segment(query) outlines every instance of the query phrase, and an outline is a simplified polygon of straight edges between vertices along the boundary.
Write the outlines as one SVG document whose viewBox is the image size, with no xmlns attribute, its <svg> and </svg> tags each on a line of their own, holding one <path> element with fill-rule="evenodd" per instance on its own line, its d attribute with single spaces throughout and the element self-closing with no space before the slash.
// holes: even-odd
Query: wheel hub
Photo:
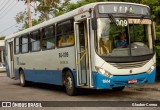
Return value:
<svg viewBox="0 0 160 110">
<path fill-rule="evenodd" d="M 67 77 L 66 81 L 66 85 L 67 89 L 71 89 L 72 87 L 72 81 L 71 77 Z"/>
<path fill-rule="evenodd" d="M 24 79 L 22 74 L 21 73 L 20 78 L 21 84 L 25 83 L 24 82 Z"/>
</svg>

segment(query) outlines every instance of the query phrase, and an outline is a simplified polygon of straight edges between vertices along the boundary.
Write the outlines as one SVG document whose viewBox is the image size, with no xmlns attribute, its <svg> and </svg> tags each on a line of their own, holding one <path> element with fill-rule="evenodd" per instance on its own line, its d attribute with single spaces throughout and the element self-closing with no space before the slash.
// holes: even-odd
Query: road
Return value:
<svg viewBox="0 0 160 110">
<path fill-rule="evenodd" d="M 21 87 L 18 80 L 14 80 L 4 76 L 0 73 L 1 74 L 0 81 L 0 100 L 3 101 L 160 101 L 160 82 L 157 82 L 153 84 L 148 84 L 136 86 L 130 86 L 125 88 L 124 91 L 120 92 L 115 92 L 111 90 L 98 90 L 100 91 L 94 90 L 80 90 L 81 94 L 80 92 L 78 96 L 70 96 L 66 95 L 66 94 L 63 87 L 56 86 L 52 85 L 42 84 L 30 83 L 28 87 Z M 88 108 L 81 107 L 77 109 L 84 110 Z M 98 108 L 98 110 L 105 109 L 105 108 L 101 107 L 103 108 Z M 97 110 L 97 108 L 92 108 L 92 110 Z M 144 109 L 145 108 L 137 108 L 136 110 L 140 109 Z M 152 108 L 146 108 L 145 109 L 150 110 Z M 74 108 L 69 108 L 69 110 L 73 109 Z M 120 110 L 122 109 L 124 110 L 123 106 Z M 57 108 L 56 110 L 60 109 L 61 108 Z M 127 109 L 129 108 L 124 108 Z"/>
</svg>

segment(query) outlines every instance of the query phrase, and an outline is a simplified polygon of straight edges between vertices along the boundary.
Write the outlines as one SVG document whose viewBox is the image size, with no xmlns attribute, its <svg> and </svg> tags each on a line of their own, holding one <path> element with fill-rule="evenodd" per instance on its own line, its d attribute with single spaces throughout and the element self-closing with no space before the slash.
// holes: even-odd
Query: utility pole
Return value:
<svg viewBox="0 0 160 110">
<path fill-rule="evenodd" d="M 28 19 L 29 27 L 32 27 L 32 19 L 30 6 L 30 0 L 27 0 L 27 4 L 28 12 Z"/>
<path fill-rule="evenodd" d="M 49 18 L 49 16 L 47 10 L 45 10 L 45 20 L 48 20 Z M 44 6 L 47 6 L 46 0 L 43 0 L 44 4 Z"/>
</svg>

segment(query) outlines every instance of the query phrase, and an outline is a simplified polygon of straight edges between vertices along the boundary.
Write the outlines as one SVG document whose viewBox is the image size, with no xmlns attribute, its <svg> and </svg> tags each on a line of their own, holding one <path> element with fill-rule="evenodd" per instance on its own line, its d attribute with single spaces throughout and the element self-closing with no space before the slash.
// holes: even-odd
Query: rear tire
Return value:
<svg viewBox="0 0 160 110">
<path fill-rule="evenodd" d="M 23 88 L 24 87 L 27 85 L 27 81 L 25 80 L 25 76 L 23 70 L 20 70 L 20 76 L 19 74 L 20 84 Z"/>
<path fill-rule="evenodd" d="M 114 91 L 122 91 L 125 87 L 126 86 L 122 86 L 120 87 L 115 87 L 111 89 Z"/>
<path fill-rule="evenodd" d="M 77 94 L 77 91 L 75 85 L 74 79 L 72 73 L 69 71 L 67 71 L 64 79 L 65 84 L 64 84 L 66 89 L 66 93 L 70 96 L 73 96 Z"/>
</svg>

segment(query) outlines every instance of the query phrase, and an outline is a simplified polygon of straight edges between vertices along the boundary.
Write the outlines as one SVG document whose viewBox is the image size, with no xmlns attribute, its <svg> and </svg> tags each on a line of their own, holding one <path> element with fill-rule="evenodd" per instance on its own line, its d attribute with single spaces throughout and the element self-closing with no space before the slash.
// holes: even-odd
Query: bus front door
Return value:
<svg viewBox="0 0 160 110">
<path fill-rule="evenodd" d="M 88 23 L 87 20 L 83 20 L 85 21 L 75 22 L 74 25 L 75 32 L 76 46 L 76 62 L 77 78 L 77 86 L 90 86 L 90 64 L 89 51 L 88 42 L 89 44 L 88 35 L 88 30 L 90 29 L 87 29 L 88 25 L 87 27 Z"/>
</svg>

